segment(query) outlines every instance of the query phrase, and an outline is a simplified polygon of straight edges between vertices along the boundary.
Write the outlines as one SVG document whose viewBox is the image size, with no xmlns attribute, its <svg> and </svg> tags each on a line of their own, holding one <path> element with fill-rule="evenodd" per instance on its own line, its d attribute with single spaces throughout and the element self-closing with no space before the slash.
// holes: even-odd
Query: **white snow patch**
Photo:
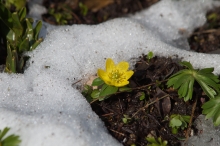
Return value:
<svg viewBox="0 0 220 146">
<path fill-rule="evenodd" d="M 116 62 L 123 61 L 128 61 L 132 64 L 142 54 L 147 54 L 150 50 L 156 55 L 170 57 L 177 55 L 184 60 L 189 61 L 197 68 L 210 67 L 215 67 L 215 73 L 220 74 L 220 55 L 210 55 L 188 51 L 188 45 L 186 42 L 186 38 L 192 31 L 196 27 L 205 23 L 205 12 L 214 6 L 220 5 L 220 2 L 208 0 L 181 1 L 163 0 L 150 8 L 127 18 L 122 18 L 116 19 L 97 25 L 78 25 L 54 27 L 52 31 L 45 33 L 46 37 L 44 41 L 32 52 L 27 53 L 30 55 L 29 65 L 24 74 L 12 74 L 0 73 L 0 130 L 6 126 L 12 127 L 10 133 L 14 133 L 20 135 L 22 141 L 21 146 L 51 146 L 55 145 L 70 146 L 74 145 L 81 146 L 115 146 L 122 145 L 109 135 L 103 123 L 91 109 L 89 105 L 76 87 L 82 84 L 81 82 L 72 87 L 73 83 L 81 79 L 86 80 L 92 75 L 96 74 L 97 69 L 104 67 L 106 58 L 111 58 Z"/>
</svg>

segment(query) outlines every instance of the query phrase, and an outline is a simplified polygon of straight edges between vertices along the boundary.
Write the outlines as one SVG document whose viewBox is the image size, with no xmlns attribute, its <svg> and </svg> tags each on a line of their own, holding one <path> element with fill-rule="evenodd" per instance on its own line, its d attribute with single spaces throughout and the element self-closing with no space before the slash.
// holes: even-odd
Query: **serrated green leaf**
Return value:
<svg viewBox="0 0 220 146">
<path fill-rule="evenodd" d="M 19 136 L 11 135 L 6 138 L 1 142 L 2 144 L 2 146 L 18 146 L 20 144 L 21 140 L 20 141 Z"/>
<path fill-rule="evenodd" d="M 203 109 L 202 113 L 206 115 L 206 118 L 212 118 L 213 120 L 214 125 L 216 126 L 220 125 L 220 111 L 219 113 L 220 109 L 220 96 L 218 96 L 216 97 L 211 99 L 207 102 L 203 104 L 202 109 Z"/>
<path fill-rule="evenodd" d="M 199 84 L 208 97 L 213 98 L 220 92 L 220 88 L 219 81 L 218 77 L 213 74 L 212 71 L 215 69 L 211 68 L 206 68 L 199 70 L 195 70 L 189 62 L 183 61 L 185 62 L 181 62 L 180 64 L 185 66 L 189 69 L 185 69 L 178 72 L 170 77 L 167 83 L 168 87 L 172 86 L 175 88 L 173 89 L 178 89 L 178 93 L 180 97 L 183 97 L 185 101 L 192 99 L 193 87 L 195 79 Z"/>
<path fill-rule="evenodd" d="M 94 79 L 92 83 L 92 86 L 99 86 L 105 83 L 104 82 L 101 78 L 97 77 L 99 78 Z"/>
<path fill-rule="evenodd" d="M 117 92 L 118 91 L 118 87 L 113 86 L 109 86 L 109 85 L 103 90 L 101 90 L 100 95 L 100 96 L 105 97 L 105 96 L 113 94 Z"/>
<path fill-rule="evenodd" d="M 212 73 L 214 70 L 214 68 L 206 68 L 199 70 L 198 73 L 201 74 L 205 74 Z"/>
<path fill-rule="evenodd" d="M 179 63 L 181 64 L 179 65 L 181 65 L 185 66 L 191 70 L 195 70 L 194 69 L 191 64 L 190 62 L 184 61 Z"/>
<path fill-rule="evenodd" d="M 188 124 L 190 121 L 190 116 L 185 115 L 181 115 L 181 116 L 185 122 L 186 121 Z"/>
<path fill-rule="evenodd" d="M 10 129 L 11 128 L 5 127 L 2 132 L 0 129 L 0 140 L 4 139 L 3 138 Z"/>
<path fill-rule="evenodd" d="M 203 81 L 199 80 L 198 81 L 198 82 L 203 90 L 209 98 L 214 98 L 215 94 L 216 95 L 218 94 L 214 91 L 216 90 L 214 90 L 205 83 Z"/>
<path fill-rule="evenodd" d="M 21 140 L 20 141 L 19 136 L 13 135 L 13 134 L 6 137 L 5 138 L 6 133 L 11 129 L 7 127 L 5 127 L 2 132 L 0 129 L 0 145 L 3 146 L 18 146 L 20 144 Z"/>
</svg>

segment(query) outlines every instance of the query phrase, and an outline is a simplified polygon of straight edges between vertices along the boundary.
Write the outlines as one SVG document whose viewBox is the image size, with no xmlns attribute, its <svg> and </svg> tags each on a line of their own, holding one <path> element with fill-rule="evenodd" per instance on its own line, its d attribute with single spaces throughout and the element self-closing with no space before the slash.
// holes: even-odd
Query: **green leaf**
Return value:
<svg viewBox="0 0 220 146">
<path fill-rule="evenodd" d="M 26 16 L 26 8 L 25 7 L 23 8 L 22 9 L 18 11 L 18 14 L 20 22 L 23 22 Z"/>
<path fill-rule="evenodd" d="M 171 118 L 169 123 L 169 127 L 173 128 L 172 129 L 172 133 L 175 134 L 177 133 L 179 128 L 181 128 L 183 131 L 186 127 L 187 129 L 187 122 L 188 124 L 190 120 L 190 116 L 185 115 L 173 114 L 169 117 Z"/>
<path fill-rule="evenodd" d="M 191 70 L 195 70 L 194 69 L 191 64 L 190 62 L 184 61 L 179 63 L 181 64 L 179 65 L 181 65 L 185 66 Z"/>
<path fill-rule="evenodd" d="M 0 140 L 4 139 L 3 138 L 10 129 L 10 128 L 7 127 L 3 129 L 3 131 L 0 130 Z"/>
<path fill-rule="evenodd" d="M 29 49 L 29 41 L 27 37 L 26 39 L 24 39 L 21 43 L 19 47 L 19 53 L 21 53 L 25 51 L 28 51 Z"/>
<path fill-rule="evenodd" d="M 17 12 L 16 12 L 12 13 L 11 17 L 12 15 L 13 25 L 11 29 L 15 32 L 16 36 L 16 38 L 20 37 L 21 36 L 23 32 L 23 28 L 20 22 Z"/>
<path fill-rule="evenodd" d="M 26 21 L 27 26 L 26 33 L 26 37 L 27 37 L 29 41 L 33 39 L 34 35 L 34 33 L 31 22 L 30 23 L 29 19 L 25 19 Z"/>
<path fill-rule="evenodd" d="M 175 117 L 171 119 L 169 125 L 171 127 L 180 127 L 182 125 L 182 121 L 178 118 L 180 117 Z"/>
<path fill-rule="evenodd" d="M 172 133 L 175 134 L 179 133 L 178 132 L 178 128 L 177 127 L 173 127 L 172 129 Z"/>
<path fill-rule="evenodd" d="M 144 100 L 145 98 L 145 93 L 143 92 L 141 92 L 141 96 L 139 98 L 140 100 Z"/>
<path fill-rule="evenodd" d="M 101 88 L 101 91 L 99 92 L 101 92 L 106 89 L 109 85 L 108 85 L 104 83 Z"/>
<path fill-rule="evenodd" d="M 11 129 L 7 127 L 3 129 L 3 131 L 0 130 L 0 145 L 3 146 L 18 146 L 20 144 L 21 140 L 20 141 L 19 136 L 15 135 L 13 135 L 13 134 L 6 137 L 5 138 L 6 133 Z"/>
<path fill-rule="evenodd" d="M 173 86 L 174 89 L 178 89 L 178 93 L 181 98 L 183 97 L 185 102 L 191 99 L 192 99 L 193 89 L 194 84 L 195 80 L 198 82 L 201 87 L 208 97 L 213 98 L 214 98 L 220 90 L 219 81 L 218 77 L 216 76 L 212 73 L 214 70 L 213 68 L 207 68 L 199 70 L 193 69 L 192 65 L 188 62 L 184 61 L 185 62 L 181 62 L 180 64 L 185 66 L 189 69 L 185 69 L 178 72 L 170 77 L 167 83 L 167 85 L 168 87 Z"/>
<path fill-rule="evenodd" d="M 43 40 L 44 39 L 40 38 L 34 43 L 33 44 L 32 46 L 31 44 L 30 51 L 31 51 L 35 49 Z"/>
<path fill-rule="evenodd" d="M 167 146 L 168 142 L 166 140 L 162 141 L 163 140 L 159 137 L 158 139 L 157 137 L 157 141 L 154 137 L 147 137 L 146 140 L 147 140 L 149 144 L 146 146 Z"/>
<path fill-rule="evenodd" d="M 12 14 L 4 5 L 3 3 L 0 3 L 0 15 L 1 17 L 0 18 L 3 22 L 8 28 L 12 29 L 13 25 Z"/>
<path fill-rule="evenodd" d="M 206 118 L 213 118 L 213 122 L 215 126 L 216 126 L 220 125 L 220 97 L 219 95 L 217 96 L 216 97 L 211 99 L 207 102 L 203 104 L 202 109 L 203 109 L 202 113 L 206 115 Z"/>
<path fill-rule="evenodd" d="M 123 123 L 125 123 L 126 124 L 128 120 L 126 118 L 122 118 Z"/>
<path fill-rule="evenodd" d="M 38 36 L 42 26 L 42 21 L 38 21 L 38 22 L 33 30 L 34 32 L 34 39 L 37 40 L 38 38 Z"/>
<path fill-rule="evenodd" d="M 85 85 L 82 92 L 82 93 L 85 97 L 87 94 L 91 94 L 92 90 L 92 87 L 88 85 Z"/>
<path fill-rule="evenodd" d="M 186 121 L 188 124 L 190 121 L 190 116 L 185 115 L 181 115 L 181 116 L 185 122 Z"/>
<path fill-rule="evenodd" d="M 133 89 L 125 86 L 124 87 L 120 87 L 119 90 L 121 92 L 131 92 L 132 90 Z"/>
<path fill-rule="evenodd" d="M 105 83 L 104 82 L 101 78 L 97 77 L 99 78 L 94 79 L 92 83 L 92 86 L 99 86 Z"/>
<path fill-rule="evenodd" d="M 113 86 L 109 86 L 109 85 L 103 90 L 101 90 L 100 94 L 100 98 L 101 96 L 104 97 L 105 97 L 105 96 L 113 94 L 117 92 L 118 91 L 118 87 Z"/>
<path fill-rule="evenodd" d="M 154 53 L 150 51 L 147 55 L 147 59 L 149 60 L 152 59 L 154 54 L 152 54 Z"/>
<path fill-rule="evenodd" d="M 2 141 L 2 146 L 18 146 L 20 144 L 21 140 L 20 141 L 19 136 L 11 135 L 9 136 Z"/>
<path fill-rule="evenodd" d="M 96 89 L 92 91 L 91 96 L 93 98 L 99 98 L 100 96 L 100 91 L 97 89 Z"/>
</svg>

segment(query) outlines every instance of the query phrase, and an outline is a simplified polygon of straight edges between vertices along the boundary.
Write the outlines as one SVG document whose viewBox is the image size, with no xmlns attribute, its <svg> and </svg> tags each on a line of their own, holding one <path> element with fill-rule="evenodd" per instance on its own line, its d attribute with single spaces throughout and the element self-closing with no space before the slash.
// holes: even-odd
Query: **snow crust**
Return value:
<svg viewBox="0 0 220 146">
<path fill-rule="evenodd" d="M 123 61 L 129 61 L 132 65 L 141 54 L 147 54 L 150 50 L 156 55 L 170 57 L 178 56 L 184 60 L 189 61 L 197 68 L 211 67 L 215 67 L 215 74 L 220 74 L 220 55 L 215 54 L 211 55 L 189 51 L 189 47 L 185 38 L 196 28 L 205 22 L 205 13 L 215 6 L 220 6 L 220 2 L 212 0 L 187 0 L 181 1 L 167 0 L 163 0 L 148 9 L 126 18 L 119 18 L 97 25 L 83 25 L 61 26 L 53 27 L 46 25 L 44 34 L 45 40 L 32 52 L 28 52 L 31 58 L 27 69 L 24 74 L 12 74 L 0 73 L 0 130 L 6 126 L 11 127 L 10 133 L 19 134 L 22 141 L 21 146 L 51 146 L 55 145 L 70 146 L 74 145 L 79 146 L 115 146 L 122 145 L 109 135 L 103 123 L 92 110 L 78 89 L 91 75 L 95 75 L 98 68 L 104 68 L 106 58 L 111 58 L 116 62 Z M 82 81 L 72 86 L 72 84 L 82 79 Z"/>
</svg>

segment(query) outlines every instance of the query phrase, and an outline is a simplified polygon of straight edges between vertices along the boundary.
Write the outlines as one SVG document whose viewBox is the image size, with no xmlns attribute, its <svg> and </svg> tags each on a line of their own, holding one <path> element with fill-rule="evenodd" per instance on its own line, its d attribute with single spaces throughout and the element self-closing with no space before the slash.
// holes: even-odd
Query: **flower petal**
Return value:
<svg viewBox="0 0 220 146">
<path fill-rule="evenodd" d="M 124 73 L 125 75 L 126 80 L 128 80 L 134 73 L 134 72 L 130 70 L 131 71 L 128 71 Z"/>
<path fill-rule="evenodd" d="M 127 62 L 121 61 L 123 62 L 119 62 L 117 66 L 117 68 L 121 71 L 127 71 L 129 67 L 129 63 Z"/>
<path fill-rule="evenodd" d="M 107 84 L 110 85 L 111 81 L 108 75 L 104 70 L 100 69 L 99 68 L 97 73 L 100 78 Z"/>
<path fill-rule="evenodd" d="M 114 86 L 119 87 L 125 86 L 125 85 L 129 84 L 129 81 L 126 80 L 126 81 L 118 83 L 115 83 Z"/>
<path fill-rule="evenodd" d="M 114 61 L 110 58 L 109 57 L 106 61 L 106 72 L 110 72 L 115 66 L 115 65 Z"/>
</svg>

